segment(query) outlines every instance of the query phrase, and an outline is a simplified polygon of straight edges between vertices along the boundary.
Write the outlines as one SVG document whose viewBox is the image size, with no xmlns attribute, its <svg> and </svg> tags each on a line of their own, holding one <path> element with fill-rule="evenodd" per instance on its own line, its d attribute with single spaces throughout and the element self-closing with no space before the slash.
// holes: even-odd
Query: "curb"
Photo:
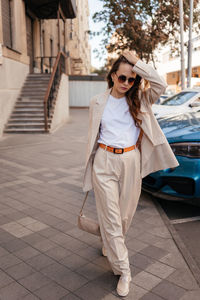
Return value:
<svg viewBox="0 0 200 300">
<path fill-rule="evenodd" d="M 171 234 L 174 241 L 176 245 L 180 251 L 184 259 L 193 275 L 198 285 L 200 286 L 200 270 L 196 263 L 194 259 L 191 255 L 187 248 L 183 242 L 180 236 L 174 227 L 170 222 L 165 212 L 158 202 L 152 196 L 151 198 L 152 200 L 164 222 L 166 226 Z"/>
</svg>

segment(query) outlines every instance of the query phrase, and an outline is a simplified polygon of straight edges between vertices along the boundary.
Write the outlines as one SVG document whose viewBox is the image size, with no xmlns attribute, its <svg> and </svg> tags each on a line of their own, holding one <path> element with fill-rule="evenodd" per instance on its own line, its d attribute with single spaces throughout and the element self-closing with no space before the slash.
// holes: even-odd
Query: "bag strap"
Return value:
<svg viewBox="0 0 200 300">
<path fill-rule="evenodd" d="M 80 211 L 80 215 L 82 215 L 83 208 L 85 204 L 86 200 L 88 196 L 89 191 L 87 191 L 87 192 L 84 199 L 82 207 Z"/>
</svg>

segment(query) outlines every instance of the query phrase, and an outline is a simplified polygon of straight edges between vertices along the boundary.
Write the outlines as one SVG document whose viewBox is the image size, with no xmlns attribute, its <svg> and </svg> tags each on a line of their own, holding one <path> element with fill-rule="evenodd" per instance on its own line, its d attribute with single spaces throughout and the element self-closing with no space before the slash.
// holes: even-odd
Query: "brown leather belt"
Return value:
<svg viewBox="0 0 200 300">
<path fill-rule="evenodd" d="M 116 148 L 108 146 L 104 145 L 106 144 L 99 143 L 99 146 L 105 150 L 106 150 L 113 153 L 118 154 L 122 154 L 122 153 L 130 151 L 136 149 L 137 146 L 140 151 L 141 149 L 140 150 L 141 144 L 141 142 L 143 134 L 143 132 L 141 128 L 140 132 L 136 145 L 130 146 L 132 147 L 122 148 Z"/>
<path fill-rule="evenodd" d="M 100 142 L 99 146 L 105 150 L 110 151 L 108 152 L 112 152 L 116 154 L 122 154 L 122 153 L 130 151 L 135 149 L 136 147 L 136 145 L 130 146 L 132 147 L 122 148 L 116 148 L 108 146 L 104 145 L 106 144 L 101 144 Z"/>
</svg>

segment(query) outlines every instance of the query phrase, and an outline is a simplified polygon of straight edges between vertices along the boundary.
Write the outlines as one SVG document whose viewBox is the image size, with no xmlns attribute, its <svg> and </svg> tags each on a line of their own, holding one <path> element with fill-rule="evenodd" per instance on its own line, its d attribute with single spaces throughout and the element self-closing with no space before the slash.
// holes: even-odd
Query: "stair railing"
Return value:
<svg viewBox="0 0 200 300">
<path fill-rule="evenodd" d="M 65 73 L 66 71 L 66 64 L 65 64 L 67 56 L 62 52 L 59 52 L 56 58 L 56 59 L 51 76 L 49 81 L 47 90 L 45 95 L 44 102 L 44 109 L 45 127 L 45 131 L 48 132 L 49 131 L 48 122 L 49 119 L 51 115 L 53 105 L 53 101 L 55 97 L 56 92 L 56 88 L 57 88 L 61 78 L 62 73 Z"/>
</svg>

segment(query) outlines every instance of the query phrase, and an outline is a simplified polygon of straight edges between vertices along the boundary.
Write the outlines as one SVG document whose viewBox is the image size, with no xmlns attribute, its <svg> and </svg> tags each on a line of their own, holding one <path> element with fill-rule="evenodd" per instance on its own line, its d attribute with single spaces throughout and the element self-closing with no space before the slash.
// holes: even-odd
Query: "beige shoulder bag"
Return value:
<svg viewBox="0 0 200 300">
<path fill-rule="evenodd" d="M 78 219 L 78 227 L 82 230 L 95 235 L 100 236 L 101 236 L 100 232 L 100 228 L 98 223 L 94 220 L 85 216 L 83 212 L 83 208 L 85 204 L 89 191 L 88 191 L 85 196 L 82 207 L 79 214 Z"/>
</svg>

